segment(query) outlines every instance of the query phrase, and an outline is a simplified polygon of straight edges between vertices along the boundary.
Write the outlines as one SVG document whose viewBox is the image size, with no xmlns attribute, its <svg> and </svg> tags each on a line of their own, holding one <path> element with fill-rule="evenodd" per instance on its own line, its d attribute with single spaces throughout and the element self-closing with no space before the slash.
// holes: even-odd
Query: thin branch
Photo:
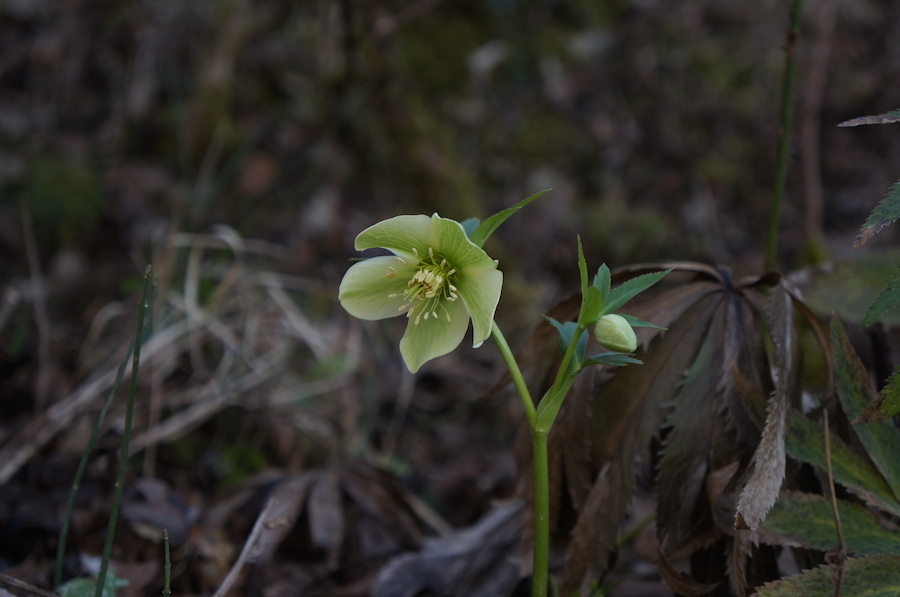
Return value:
<svg viewBox="0 0 900 597">
<path fill-rule="evenodd" d="M 790 28 L 785 49 L 785 68 L 782 81 L 780 132 L 776 161 L 775 180 L 772 203 L 770 209 L 765 251 L 764 272 L 774 271 L 778 268 L 777 257 L 778 237 L 788 169 L 788 157 L 793 121 L 793 92 L 796 67 L 795 52 L 802 9 L 802 0 L 793 0 L 791 12 Z"/>
<path fill-rule="evenodd" d="M 833 573 L 834 587 L 833 597 L 840 597 L 840 591 L 843 574 L 843 567 L 847 554 L 847 550 L 843 535 L 835 489 L 832 469 L 829 426 L 828 415 L 826 411 L 823 417 L 823 421 L 826 467 L 828 482 L 829 495 L 838 538 L 838 551 L 830 559 L 834 567 Z"/>
</svg>

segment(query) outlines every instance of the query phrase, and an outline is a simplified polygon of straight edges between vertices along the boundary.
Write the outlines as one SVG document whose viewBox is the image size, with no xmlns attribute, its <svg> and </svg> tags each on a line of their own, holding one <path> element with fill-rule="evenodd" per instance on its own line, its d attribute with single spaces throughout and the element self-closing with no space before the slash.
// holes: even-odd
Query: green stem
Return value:
<svg viewBox="0 0 900 597">
<path fill-rule="evenodd" d="M 550 523 L 548 435 L 574 378 L 569 371 L 579 340 L 586 328 L 578 325 L 567 347 L 552 387 L 543 396 L 536 410 L 519 367 L 499 327 L 494 322 L 492 326 L 493 336 L 522 402 L 531 432 L 533 445 L 533 538 L 532 597 L 546 597 L 549 583 L 549 563 Z"/>
<path fill-rule="evenodd" d="M 90 457 L 106 416 L 108 410 L 123 378 L 125 370 L 134 350 L 134 343 L 132 343 L 126 356 L 121 363 L 117 371 L 116 377 L 101 408 L 79 462 L 69 494 L 64 512 L 57 548 L 56 561 L 53 586 L 58 587 L 62 584 L 62 580 L 65 552 L 70 525 L 74 510 L 75 501 Z"/>
<path fill-rule="evenodd" d="M 546 597 L 548 588 L 549 570 L 549 470 L 548 447 L 548 432 L 532 430 L 533 446 L 533 546 L 532 597 Z"/>
<path fill-rule="evenodd" d="M 171 567 L 170 548 L 168 530 L 164 528 L 163 532 L 164 554 L 165 558 L 164 571 L 164 587 L 162 593 L 164 597 L 171 597 Z"/>
<path fill-rule="evenodd" d="M 555 379 L 551 387 L 542 398 L 537 409 L 537 422 L 535 428 L 549 434 L 567 392 L 573 380 L 570 375 L 569 369 L 579 340 L 587 327 L 579 325 L 574 332 L 565 352 Z"/>
<path fill-rule="evenodd" d="M 495 341 L 510 375 L 513 383 L 522 402 L 526 418 L 531 429 L 534 429 L 537 419 L 535 407 L 521 371 L 507 342 L 496 322 L 492 322 L 492 333 Z"/>
<path fill-rule="evenodd" d="M 793 118 L 793 91 L 796 67 L 795 50 L 802 8 L 802 0 L 792 0 L 790 29 L 785 47 L 785 69 L 783 74 L 780 122 L 780 134 L 777 152 L 774 190 L 772 204 L 770 209 L 766 245 L 764 271 L 768 272 L 777 270 L 777 248 L 783 197 L 786 184 L 788 167 L 788 155 Z"/>
<path fill-rule="evenodd" d="M 94 597 L 102 597 L 111 555 L 117 520 L 123 492 L 129 452 L 135 398 L 137 389 L 138 375 L 143 334 L 144 319 L 155 287 L 153 281 L 150 265 L 146 270 L 142 295 L 140 300 L 132 361 L 132 370 L 125 417 L 120 460 L 116 483 L 111 501 L 110 516 L 101 559 L 100 567 L 98 572 Z"/>
</svg>

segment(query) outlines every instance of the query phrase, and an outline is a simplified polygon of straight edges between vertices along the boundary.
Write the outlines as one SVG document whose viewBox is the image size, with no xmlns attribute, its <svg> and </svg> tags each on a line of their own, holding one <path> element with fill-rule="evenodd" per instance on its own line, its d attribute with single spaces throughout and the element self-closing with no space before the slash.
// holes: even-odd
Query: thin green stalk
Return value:
<svg viewBox="0 0 900 597">
<path fill-rule="evenodd" d="M 69 494 L 64 513 L 57 548 L 56 561 L 53 587 L 59 587 L 62 583 L 62 577 L 67 537 L 74 509 L 75 500 L 89 459 L 110 405 L 123 377 L 127 364 L 132 357 L 134 342 L 129 347 L 127 354 L 120 364 L 114 381 L 92 429 L 89 439 L 80 459 Z"/>
<path fill-rule="evenodd" d="M 534 428 L 537 420 L 535 407 L 521 371 L 507 342 L 495 321 L 492 324 L 492 333 L 495 341 L 510 375 L 513 383 L 522 402 L 526 417 L 530 428 Z"/>
<path fill-rule="evenodd" d="M 99 572 L 97 578 L 95 593 L 95 597 L 102 597 L 111 554 L 116 525 L 124 487 L 131 434 L 134 405 L 137 386 L 141 347 L 142 343 L 144 321 L 154 287 L 150 265 L 146 270 L 142 295 L 140 299 L 133 355 L 131 377 L 127 403 L 122 445 L 117 478 L 110 509 L 110 517 L 106 534 Z"/>
<path fill-rule="evenodd" d="M 778 237 L 784 192 L 786 184 L 788 168 L 788 156 L 793 118 L 793 91 L 796 67 L 795 48 L 798 36 L 802 6 L 802 0 L 792 0 L 790 28 L 785 49 L 785 68 L 783 73 L 779 140 L 777 152 L 773 199 L 770 209 L 766 245 L 764 271 L 768 272 L 777 270 L 777 255 Z"/>
<path fill-rule="evenodd" d="M 548 588 L 549 570 L 549 469 L 548 446 L 548 432 L 532 430 L 533 446 L 533 551 L 532 590 L 532 597 L 546 597 Z"/>
<path fill-rule="evenodd" d="M 535 428 L 549 434 L 566 394 L 574 379 L 570 374 L 569 369 L 579 340 L 586 328 L 578 325 L 569 343 L 552 386 L 542 398 L 537 409 L 537 424 Z"/>
<path fill-rule="evenodd" d="M 164 587 L 162 593 L 164 597 L 169 597 L 171 594 L 171 569 L 170 548 L 169 537 L 167 529 L 163 529 L 163 539 L 165 560 L 164 571 Z"/>
</svg>

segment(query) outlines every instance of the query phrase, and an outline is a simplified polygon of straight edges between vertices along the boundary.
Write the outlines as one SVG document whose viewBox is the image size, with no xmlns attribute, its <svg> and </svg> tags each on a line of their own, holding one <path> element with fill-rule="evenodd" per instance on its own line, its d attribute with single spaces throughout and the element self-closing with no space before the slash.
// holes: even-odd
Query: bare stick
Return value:
<svg viewBox="0 0 900 597">
<path fill-rule="evenodd" d="M 829 495 L 838 538 L 839 549 L 832 559 L 834 566 L 833 576 L 834 584 L 834 597 L 839 597 L 843 573 L 843 565 L 846 558 L 847 550 L 843 535 L 833 478 L 831 458 L 829 425 L 827 411 L 823 417 L 824 438 L 825 448 L 826 468 L 828 480 Z"/>
</svg>

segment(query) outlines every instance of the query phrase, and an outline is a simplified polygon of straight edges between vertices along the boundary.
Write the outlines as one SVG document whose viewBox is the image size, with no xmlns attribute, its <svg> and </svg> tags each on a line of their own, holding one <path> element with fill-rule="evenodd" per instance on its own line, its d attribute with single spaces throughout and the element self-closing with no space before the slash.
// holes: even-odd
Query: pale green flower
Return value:
<svg viewBox="0 0 900 597">
<path fill-rule="evenodd" d="M 635 332 L 627 320 L 622 316 L 615 314 L 609 314 L 600 318 L 597 322 L 594 331 L 595 338 L 600 345 L 612 351 L 630 353 L 634 352 L 637 348 L 637 341 Z"/>
<path fill-rule="evenodd" d="M 450 352 L 462 342 L 470 317 L 472 321 L 474 346 L 479 347 L 490 335 L 494 313 L 500 297 L 503 275 L 497 268 L 497 262 L 489 257 L 480 247 L 471 242 L 459 222 L 434 215 L 430 217 L 423 215 L 402 215 L 380 222 L 361 232 L 355 240 L 355 249 L 385 248 L 395 255 L 374 257 L 357 263 L 350 267 L 340 284 L 339 299 L 343 307 L 353 316 L 367 320 L 378 320 L 404 314 L 410 320 L 400 344 L 401 355 L 410 371 L 415 372 L 427 361 Z"/>
</svg>

